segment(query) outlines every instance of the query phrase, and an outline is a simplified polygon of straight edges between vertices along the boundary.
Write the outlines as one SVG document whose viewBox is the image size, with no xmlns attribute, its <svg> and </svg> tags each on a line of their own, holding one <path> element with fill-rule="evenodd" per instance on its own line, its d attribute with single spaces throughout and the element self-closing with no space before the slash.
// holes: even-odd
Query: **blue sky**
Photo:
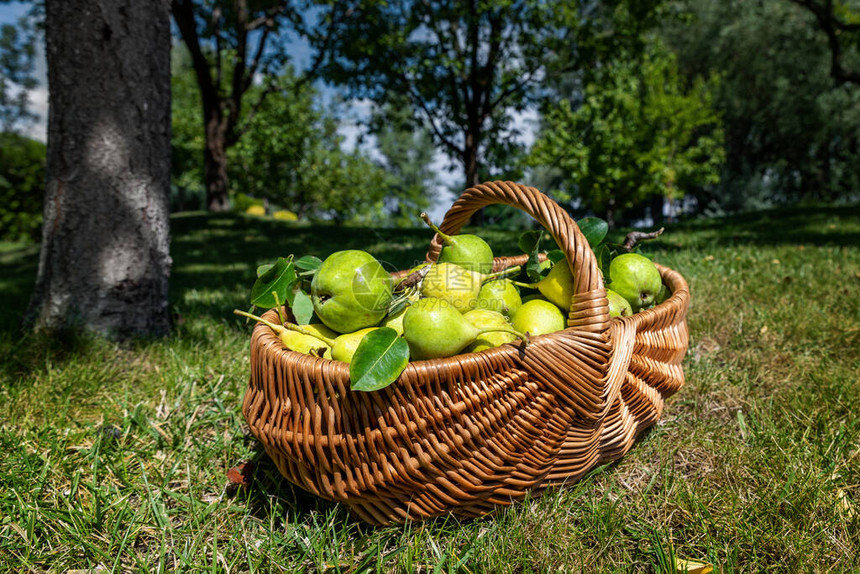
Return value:
<svg viewBox="0 0 860 574">
<path fill-rule="evenodd" d="M 26 135 L 41 141 L 46 141 L 47 131 L 47 91 L 46 68 L 44 56 L 44 51 L 40 45 L 38 51 L 36 65 L 36 75 L 40 85 L 30 95 L 30 110 L 39 116 L 37 121 L 26 130 Z M 8 4 L 0 4 L 0 24 L 16 24 L 19 18 L 25 15 L 30 7 L 26 4 L 15 2 Z"/>
</svg>

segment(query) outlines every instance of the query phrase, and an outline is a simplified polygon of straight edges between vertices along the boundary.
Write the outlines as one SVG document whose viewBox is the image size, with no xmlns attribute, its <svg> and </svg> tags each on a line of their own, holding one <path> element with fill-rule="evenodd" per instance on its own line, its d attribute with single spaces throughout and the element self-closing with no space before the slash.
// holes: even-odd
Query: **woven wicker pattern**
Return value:
<svg viewBox="0 0 860 574">
<path fill-rule="evenodd" d="M 270 329 L 260 324 L 253 330 L 251 346 L 251 376 L 242 411 L 252 431 L 286 477 L 300 487 L 319 496 L 343 502 L 360 518 L 375 525 L 424 518 L 450 512 L 463 516 L 477 516 L 551 486 L 575 480 L 596 465 L 619 458 L 630 449 L 636 436 L 660 418 L 664 399 L 684 385 L 680 364 L 688 345 L 686 317 L 690 291 L 679 273 L 657 266 L 673 295 L 661 305 L 628 318 L 609 320 L 606 296 L 595 257 L 575 223 L 557 204 L 533 188 L 508 182 L 492 182 L 468 189 L 453 205 L 440 227 L 443 232 L 455 234 L 477 209 L 492 204 L 506 204 L 522 209 L 547 228 L 564 252 L 574 273 L 575 287 L 566 330 L 533 338 L 526 348 L 520 343 L 448 358 L 411 362 L 395 383 L 375 393 L 350 392 L 348 364 L 288 351 Z M 525 261 L 525 256 L 495 259 L 495 270 Z M 441 246 L 435 237 L 427 254 L 430 261 L 437 259 Z M 274 309 L 265 318 L 277 321 Z"/>
</svg>

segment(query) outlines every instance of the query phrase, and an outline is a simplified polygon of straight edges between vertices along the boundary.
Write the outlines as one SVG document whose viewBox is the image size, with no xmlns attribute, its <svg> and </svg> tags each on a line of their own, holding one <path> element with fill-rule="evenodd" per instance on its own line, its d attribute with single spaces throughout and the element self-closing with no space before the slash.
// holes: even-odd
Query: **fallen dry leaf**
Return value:
<svg viewBox="0 0 860 574">
<path fill-rule="evenodd" d="M 851 520 L 857 515 L 857 510 L 845 491 L 843 488 L 837 488 L 837 507 L 846 519 Z"/>
<path fill-rule="evenodd" d="M 675 564 L 676 572 L 692 574 L 708 574 L 713 572 L 713 567 L 711 564 L 675 557 Z"/>
<path fill-rule="evenodd" d="M 242 486 L 248 486 L 250 485 L 254 470 L 254 463 L 250 461 L 245 461 L 228 470 L 226 474 L 227 477 L 230 482 Z"/>
</svg>

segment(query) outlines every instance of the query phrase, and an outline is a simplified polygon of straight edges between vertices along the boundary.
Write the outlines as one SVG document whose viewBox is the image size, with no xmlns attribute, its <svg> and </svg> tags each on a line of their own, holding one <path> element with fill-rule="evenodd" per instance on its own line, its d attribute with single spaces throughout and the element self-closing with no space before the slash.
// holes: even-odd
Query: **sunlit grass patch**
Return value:
<svg viewBox="0 0 860 574">
<path fill-rule="evenodd" d="M 0 250 L 0 284 L 5 300 L 0 322 L 0 571 L 60 571 L 98 567 L 127 571 L 377 571 L 432 572 L 657 571 L 670 554 L 712 563 L 721 571 L 851 571 L 860 552 L 860 288 L 860 220 L 856 206 L 769 212 L 672 226 L 647 251 L 688 278 L 693 298 L 688 319 L 692 339 L 684 365 L 688 384 L 668 402 L 663 417 L 620 461 L 597 469 L 577 483 L 474 520 L 447 518 L 375 529 L 356 521 L 339 505 L 307 495 L 284 480 L 248 431 L 240 412 L 247 379 L 250 327 L 230 313 L 234 307 L 245 308 L 256 265 L 290 253 L 323 256 L 340 249 L 364 248 L 401 269 L 424 257 L 431 234 L 426 229 L 400 230 L 347 229 L 225 215 L 194 214 L 173 219 L 171 304 L 176 320 L 171 338 L 118 343 L 72 332 L 51 339 L 19 332 L 17 323 L 35 279 L 36 248 Z M 517 234 L 494 229 L 484 234 L 498 254 L 516 254 Z M 249 487 L 238 487 L 227 479 L 228 470 L 247 460 L 256 465 Z"/>
</svg>

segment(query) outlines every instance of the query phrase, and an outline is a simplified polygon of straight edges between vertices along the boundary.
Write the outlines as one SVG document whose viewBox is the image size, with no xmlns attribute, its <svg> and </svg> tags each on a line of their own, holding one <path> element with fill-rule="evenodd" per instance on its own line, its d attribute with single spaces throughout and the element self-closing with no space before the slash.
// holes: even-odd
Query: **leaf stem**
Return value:
<svg viewBox="0 0 860 574">
<path fill-rule="evenodd" d="M 515 281 L 510 281 L 516 286 L 524 288 L 533 289 L 537 289 L 539 284 L 539 282 L 533 283 L 526 283 Z"/>
</svg>

